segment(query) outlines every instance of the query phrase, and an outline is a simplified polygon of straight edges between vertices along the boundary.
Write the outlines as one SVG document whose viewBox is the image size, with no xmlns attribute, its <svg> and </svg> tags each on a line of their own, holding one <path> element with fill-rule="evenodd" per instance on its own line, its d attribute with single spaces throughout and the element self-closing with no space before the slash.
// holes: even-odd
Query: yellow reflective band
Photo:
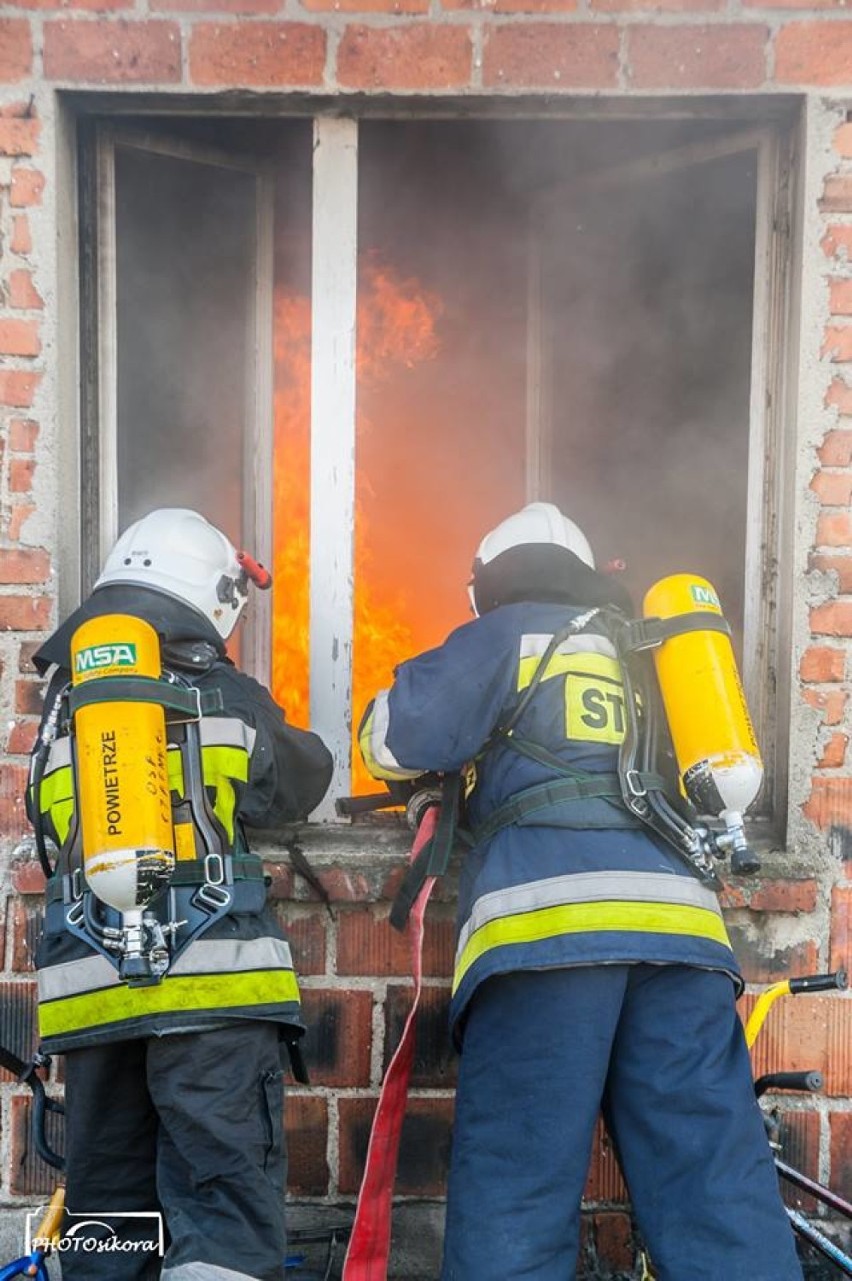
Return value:
<svg viewBox="0 0 852 1281">
<path fill-rule="evenodd" d="M 70 765 L 61 767 L 44 776 L 40 786 L 40 807 L 42 814 L 48 814 L 61 844 L 65 842 L 74 812 L 74 794 L 73 773 Z"/>
<path fill-rule="evenodd" d="M 179 797 L 183 798 L 184 794 L 183 761 L 180 749 L 175 745 L 170 745 L 167 751 L 167 771 L 170 790 L 176 792 Z"/>
<path fill-rule="evenodd" d="M 218 973 L 167 977 L 158 987 L 132 988 L 120 985 L 39 1004 L 39 1028 L 42 1037 L 50 1037 L 156 1014 L 205 1011 L 215 1016 L 216 1010 L 299 1002 L 299 988 L 295 973 L 290 970 L 263 970 L 237 973 Z"/>
<path fill-rule="evenodd" d="M 581 675 L 598 676 L 621 683 L 621 668 L 616 659 L 603 654 L 591 652 L 573 652 L 566 654 L 556 653 L 549 661 L 543 677 L 545 680 L 571 672 Z M 520 692 L 529 685 L 543 655 L 530 655 L 520 659 L 517 688 Z"/>
<path fill-rule="evenodd" d="M 457 959 L 453 983 L 454 993 L 469 969 L 486 952 L 496 947 L 532 943 L 564 934 L 618 932 L 691 936 L 709 940 L 731 947 L 724 924 L 716 912 L 708 909 L 665 903 L 653 904 L 624 901 L 603 901 L 590 903 L 570 903 L 497 918 L 486 923 L 471 936 Z"/>
<path fill-rule="evenodd" d="M 215 788 L 214 813 L 226 831 L 229 841 L 234 840 L 234 813 L 236 806 L 236 796 L 232 780 L 247 782 L 249 772 L 249 758 L 245 749 L 226 746 L 203 746 L 202 751 L 202 761 L 204 784 Z"/>
</svg>

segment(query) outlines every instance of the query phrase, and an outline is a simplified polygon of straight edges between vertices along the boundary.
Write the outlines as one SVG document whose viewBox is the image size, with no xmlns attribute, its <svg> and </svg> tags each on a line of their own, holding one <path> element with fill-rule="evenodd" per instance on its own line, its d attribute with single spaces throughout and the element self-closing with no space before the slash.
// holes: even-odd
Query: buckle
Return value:
<svg viewBox="0 0 852 1281">
<path fill-rule="evenodd" d="M 204 863 L 204 868 L 205 884 L 216 886 L 223 884 L 225 877 L 225 872 L 224 861 L 221 854 L 215 851 L 211 851 L 205 856 Z"/>
<path fill-rule="evenodd" d="M 205 905 L 215 909 L 225 907 L 231 902 L 231 893 L 220 884 L 204 882 L 196 891 L 195 898 Z"/>
<path fill-rule="evenodd" d="M 639 773 L 634 767 L 625 771 L 624 779 L 628 789 L 633 797 L 640 798 L 647 796 L 647 790 L 641 780 Z"/>
</svg>

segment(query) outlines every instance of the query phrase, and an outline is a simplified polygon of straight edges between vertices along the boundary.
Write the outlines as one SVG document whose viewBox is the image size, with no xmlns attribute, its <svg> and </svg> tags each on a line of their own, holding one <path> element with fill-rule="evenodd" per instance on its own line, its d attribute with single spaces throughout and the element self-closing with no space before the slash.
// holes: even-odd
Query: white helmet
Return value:
<svg viewBox="0 0 852 1281">
<path fill-rule="evenodd" d="M 247 601 L 249 577 L 255 578 L 251 559 L 238 552 L 226 537 L 196 511 L 180 508 L 166 508 L 153 511 L 130 526 L 119 538 L 107 558 L 101 574 L 94 585 L 95 589 L 110 584 L 126 584 L 142 586 L 180 600 L 203 615 L 223 639 L 229 638 Z"/>
<path fill-rule="evenodd" d="M 584 533 L 552 503 L 535 501 L 505 519 L 484 537 L 476 553 L 469 592 L 474 611 L 478 614 L 514 599 L 522 599 L 527 588 L 539 594 L 551 589 L 558 596 L 559 580 L 569 559 L 576 564 L 575 558 L 590 570 L 594 571 L 594 556 Z"/>
</svg>

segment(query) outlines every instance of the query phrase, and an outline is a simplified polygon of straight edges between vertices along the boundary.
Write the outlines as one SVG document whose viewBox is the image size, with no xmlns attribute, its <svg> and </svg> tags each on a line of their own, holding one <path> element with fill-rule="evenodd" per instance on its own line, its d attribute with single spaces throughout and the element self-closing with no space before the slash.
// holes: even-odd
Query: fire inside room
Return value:
<svg viewBox="0 0 852 1281">
<path fill-rule="evenodd" d="M 710 120 L 408 120 L 362 120 L 357 155 L 357 314 L 351 721 L 404 657 L 435 644 L 469 617 L 466 584 L 474 551 L 484 531 L 530 498 L 555 500 L 587 532 L 600 564 L 621 573 L 639 608 L 645 590 L 664 573 L 698 571 L 715 583 L 737 639 L 748 611 L 744 558 L 753 406 L 753 326 L 759 185 L 758 134 Z M 95 256 L 114 263 L 114 301 L 97 309 L 97 351 L 115 364 L 115 521 L 120 528 L 154 505 L 196 506 L 250 551 L 254 529 L 266 526 L 273 579 L 268 673 L 276 695 L 295 724 L 307 724 L 311 542 L 312 128 L 310 120 L 159 120 L 113 127 L 96 145 L 111 156 L 110 200 L 96 192 Z M 249 422 L 269 414 L 269 437 L 257 437 Z M 258 463 L 256 440 L 267 438 L 272 461 Z M 353 788 L 372 789 L 353 763 Z"/>
</svg>

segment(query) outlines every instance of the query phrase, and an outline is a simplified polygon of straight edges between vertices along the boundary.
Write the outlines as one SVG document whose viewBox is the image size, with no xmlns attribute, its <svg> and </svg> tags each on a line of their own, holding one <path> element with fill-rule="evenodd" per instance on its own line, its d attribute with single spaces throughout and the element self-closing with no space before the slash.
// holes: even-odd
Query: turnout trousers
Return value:
<svg viewBox="0 0 852 1281">
<path fill-rule="evenodd" d="M 283 1281 L 285 1252 L 284 1201 L 286 1166 L 283 1123 L 283 1087 L 278 1026 L 271 1022 L 237 1021 L 215 1030 L 153 1037 L 70 1051 L 66 1054 L 66 1234 L 83 1238 L 76 1249 L 62 1248 L 62 1281 L 207 1281 Z M 158 1214 L 162 1216 L 165 1259 L 158 1245 Z M 94 1237 L 103 1243 L 100 1251 L 83 1243 Z M 74 1228 L 81 1219 L 98 1222 Z"/>
<path fill-rule="evenodd" d="M 602 1110 L 622 1166 L 638 1224 L 660 1281 L 803 1281 L 753 1085 L 749 1059 L 729 977 L 687 966 L 615 965 L 518 972 L 488 979 L 472 998 L 465 1028 L 456 1103 L 442 1281 L 569 1281 L 576 1276 L 581 1204 L 598 1113 Z"/>
</svg>

